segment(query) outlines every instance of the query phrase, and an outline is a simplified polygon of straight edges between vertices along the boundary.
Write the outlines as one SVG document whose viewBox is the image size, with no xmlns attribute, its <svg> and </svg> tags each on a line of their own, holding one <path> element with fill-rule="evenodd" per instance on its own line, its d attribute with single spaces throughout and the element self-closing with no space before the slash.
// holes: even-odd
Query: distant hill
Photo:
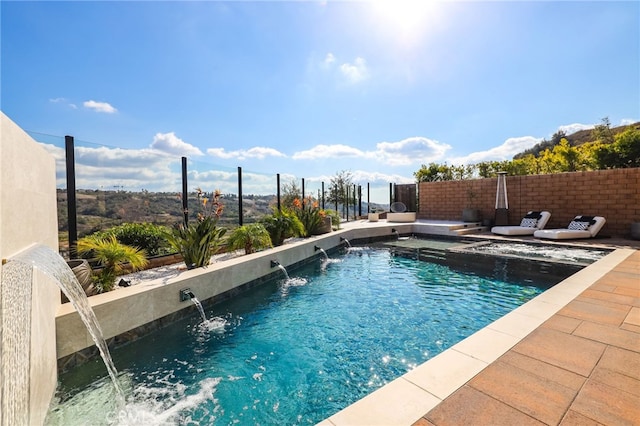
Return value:
<svg viewBox="0 0 640 426">
<path fill-rule="evenodd" d="M 571 134 L 565 135 L 560 132 L 556 133 L 551 140 L 544 140 L 538 144 L 534 145 L 533 147 L 515 155 L 513 158 L 516 159 L 524 157 L 530 154 L 537 156 L 546 149 L 553 149 L 553 147 L 559 143 L 562 138 L 566 138 L 571 146 L 578 146 L 587 143 L 593 142 L 595 138 L 593 135 L 593 129 L 589 129 L 585 130 L 581 130 Z M 610 129 L 613 136 L 625 131 L 629 128 L 634 128 L 640 130 L 640 121 L 629 125 L 614 127 Z"/>
</svg>

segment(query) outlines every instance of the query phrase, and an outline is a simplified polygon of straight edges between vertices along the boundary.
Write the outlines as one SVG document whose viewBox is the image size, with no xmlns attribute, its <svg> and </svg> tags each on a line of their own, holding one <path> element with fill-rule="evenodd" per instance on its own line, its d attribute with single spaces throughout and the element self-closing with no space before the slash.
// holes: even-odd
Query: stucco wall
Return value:
<svg viewBox="0 0 640 426">
<path fill-rule="evenodd" d="M 3 278 L 5 266 L 0 266 L 0 310 L 3 314 L 0 323 L 0 378 L 28 377 L 28 382 L 15 380 L 9 384 L 2 380 L 0 418 L 0 424 L 42 424 L 56 386 L 55 315 L 60 302 L 60 291 L 51 278 L 39 272 L 32 273 L 32 282 L 17 283 L 19 287 L 26 290 L 25 306 L 15 306 L 16 292 Z M 4 261 L 37 243 L 47 246 L 57 253 L 58 247 L 55 178 L 55 162 L 52 156 L 0 111 L 0 256 Z M 12 336 L 29 336 L 25 348 L 18 348 L 12 341 Z M 19 313 L 17 318 L 6 313 L 10 311 Z"/>
<path fill-rule="evenodd" d="M 599 215 L 605 217 L 607 222 L 599 235 L 624 237 L 629 235 L 631 223 L 640 221 L 640 168 L 622 169 L 525 176 L 508 176 L 506 180 L 509 204 L 509 214 L 510 224 L 518 224 L 525 213 L 530 210 L 549 210 L 552 215 L 547 228 L 565 228 L 573 217 L 580 214 L 589 215 Z M 469 203 L 467 192 L 470 187 L 477 196 L 471 202 L 472 207 L 480 209 L 484 219 L 495 219 L 495 202 L 497 178 L 465 181 L 425 182 L 419 184 L 419 218 L 429 219 L 460 220 L 462 210 Z"/>
</svg>

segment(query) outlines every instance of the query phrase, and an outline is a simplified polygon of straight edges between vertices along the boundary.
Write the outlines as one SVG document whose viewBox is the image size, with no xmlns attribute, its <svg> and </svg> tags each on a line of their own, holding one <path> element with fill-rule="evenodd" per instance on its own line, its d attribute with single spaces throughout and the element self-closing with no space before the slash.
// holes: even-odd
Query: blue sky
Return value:
<svg viewBox="0 0 640 426">
<path fill-rule="evenodd" d="M 357 183 L 387 186 L 389 182 L 412 182 L 414 172 L 429 162 L 468 163 L 509 158 L 561 129 L 569 133 L 598 124 L 606 116 L 615 126 L 640 120 L 640 1 L 613 2 L 544 1 L 538 2 L 435 2 L 398 0 L 366 2 L 216 2 L 1 2 L 1 106 L 4 113 L 25 130 L 104 145 L 88 145 L 78 154 L 80 186 L 95 187 L 114 177 L 100 177 L 94 166 L 120 174 L 123 187 L 161 189 L 173 184 L 180 155 L 187 155 L 195 171 L 191 181 L 233 192 L 236 167 L 243 166 L 243 174 L 264 175 L 267 187 L 261 187 L 258 178 L 244 192 L 274 193 L 270 177 L 276 173 L 316 183 L 347 169 Z M 61 149 L 47 147 L 59 158 Z"/>
</svg>

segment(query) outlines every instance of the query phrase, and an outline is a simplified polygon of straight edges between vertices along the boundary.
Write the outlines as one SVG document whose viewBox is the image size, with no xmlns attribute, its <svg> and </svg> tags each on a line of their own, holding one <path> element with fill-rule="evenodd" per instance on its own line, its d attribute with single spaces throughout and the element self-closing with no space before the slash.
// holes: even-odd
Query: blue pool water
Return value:
<svg viewBox="0 0 640 426">
<path fill-rule="evenodd" d="M 345 255 L 336 255 L 327 266 L 319 261 L 290 272 L 291 280 L 276 280 L 208 310 L 206 324 L 196 314 L 111 353 L 129 393 L 127 406 L 120 412 L 115 411 L 109 384 L 98 361 L 87 364 L 61 377 L 59 392 L 61 404 L 49 414 L 48 424 L 238 424 L 242 425 L 315 424 L 410 370 L 542 292 L 546 288 L 487 279 L 473 274 L 453 270 L 446 266 L 395 256 L 387 249 L 355 248 Z"/>
</svg>

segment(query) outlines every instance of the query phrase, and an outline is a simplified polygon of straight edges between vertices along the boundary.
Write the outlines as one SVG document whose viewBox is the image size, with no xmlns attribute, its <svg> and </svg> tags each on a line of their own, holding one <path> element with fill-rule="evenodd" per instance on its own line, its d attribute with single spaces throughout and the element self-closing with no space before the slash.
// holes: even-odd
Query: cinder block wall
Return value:
<svg viewBox="0 0 640 426">
<path fill-rule="evenodd" d="M 530 210 L 549 210 L 552 215 L 547 228 L 566 227 L 573 217 L 580 214 L 589 215 L 599 215 L 605 217 L 607 222 L 600 234 L 620 237 L 629 236 L 631 223 L 640 221 L 640 168 L 622 169 L 525 176 L 508 176 L 506 180 L 509 204 L 509 216 L 510 224 L 518 224 L 525 213 Z M 495 219 L 495 202 L 497 178 L 462 181 L 424 182 L 419 184 L 419 219 L 460 220 L 462 209 L 469 206 L 468 189 L 472 189 L 476 196 L 469 205 L 481 211 L 484 219 Z"/>
</svg>

